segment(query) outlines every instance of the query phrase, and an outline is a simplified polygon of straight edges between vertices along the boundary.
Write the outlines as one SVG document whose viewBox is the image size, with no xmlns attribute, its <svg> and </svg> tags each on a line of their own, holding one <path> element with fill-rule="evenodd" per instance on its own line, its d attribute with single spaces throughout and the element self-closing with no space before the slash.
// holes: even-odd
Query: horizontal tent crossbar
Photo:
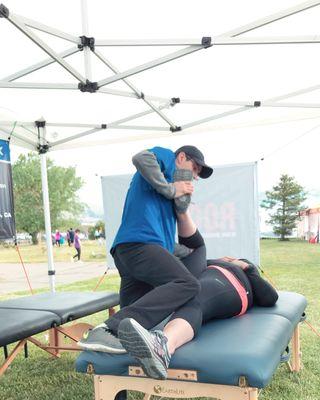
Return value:
<svg viewBox="0 0 320 400">
<path fill-rule="evenodd" d="M 199 39 L 200 38 L 196 39 L 142 39 L 120 40 L 96 40 L 95 43 L 96 46 L 106 46 L 106 47 L 110 46 L 114 47 L 115 46 L 173 46 L 183 46 L 198 45 L 203 46 L 203 38 Z"/>
</svg>

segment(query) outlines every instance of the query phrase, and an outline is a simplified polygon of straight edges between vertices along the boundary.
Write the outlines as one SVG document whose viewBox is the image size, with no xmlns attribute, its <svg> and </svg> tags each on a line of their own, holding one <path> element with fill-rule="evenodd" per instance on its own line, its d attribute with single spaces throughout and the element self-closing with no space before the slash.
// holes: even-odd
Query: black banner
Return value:
<svg viewBox="0 0 320 400">
<path fill-rule="evenodd" d="M 16 234 L 15 226 L 14 211 L 13 193 L 12 178 L 12 174 L 10 156 L 9 142 L 4 140 L 0 140 L 0 240 L 7 239 L 14 239 Z"/>
</svg>

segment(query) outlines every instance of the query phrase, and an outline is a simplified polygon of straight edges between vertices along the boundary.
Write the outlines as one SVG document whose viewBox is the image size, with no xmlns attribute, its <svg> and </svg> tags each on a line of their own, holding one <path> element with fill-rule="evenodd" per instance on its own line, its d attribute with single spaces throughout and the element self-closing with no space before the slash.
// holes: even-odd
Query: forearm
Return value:
<svg viewBox="0 0 320 400">
<path fill-rule="evenodd" d="M 177 214 L 185 214 L 187 211 L 191 201 L 191 195 L 189 194 L 185 194 L 181 196 L 174 199 L 174 204 L 175 210 Z M 174 174 L 174 182 L 181 181 L 187 181 L 191 182 L 193 178 L 193 175 L 191 170 L 181 169 L 176 169 L 175 173 Z"/>
<path fill-rule="evenodd" d="M 153 153 L 147 150 L 145 150 L 133 156 L 132 161 L 135 166 L 137 170 L 150 185 L 159 193 L 168 199 L 173 199 L 175 195 L 176 191 L 173 183 L 168 183 L 164 176 L 164 174 L 162 173 L 156 157 Z"/>
<path fill-rule="evenodd" d="M 196 232 L 197 228 L 194 222 L 191 217 L 189 211 L 184 212 L 186 213 L 181 214 L 177 214 L 177 219 L 178 233 L 179 237 L 181 237 L 186 238 L 191 236 Z"/>
</svg>

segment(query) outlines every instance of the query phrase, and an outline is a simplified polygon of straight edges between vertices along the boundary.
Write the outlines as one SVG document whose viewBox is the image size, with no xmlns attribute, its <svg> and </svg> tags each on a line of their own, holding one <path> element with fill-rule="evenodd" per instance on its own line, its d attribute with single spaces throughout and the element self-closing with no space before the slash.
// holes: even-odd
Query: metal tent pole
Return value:
<svg viewBox="0 0 320 400">
<path fill-rule="evenodd" d="M 46 155 L 48 148 L 45 137 L 46 136 L 45 121 L 41 120 L 35 122 L 38 129 L 39 135 L 39 151 L 41 162 L 41 177 L 42 185 L 43 201 L 45 222 L 46 242 L 47 252 L 48 268 L 49 282 L 50 286 L 50 290 L 53 294 L 55 291 L 55 270 L 53 258 L 52 236 L 50 211 L 49 196 L 48 184 L 47 169 L 47 164 Z"/>
<path fill-rule="evenodd" d="M 84 56 L 85 72 L 85 76 L 87 80 L 92 81 L 92 77 L 91 58 L 91 53 L 90 55 L 91 50 L 89 46 L 84 46 L 83 48 Z M 81 6 L 82 26 L 83 36 L 88 37 L 88 29 L 89 31 L 88 24 L 88 16 L 87 1 L 85 0 L 81 0 Z"/>
</svg>

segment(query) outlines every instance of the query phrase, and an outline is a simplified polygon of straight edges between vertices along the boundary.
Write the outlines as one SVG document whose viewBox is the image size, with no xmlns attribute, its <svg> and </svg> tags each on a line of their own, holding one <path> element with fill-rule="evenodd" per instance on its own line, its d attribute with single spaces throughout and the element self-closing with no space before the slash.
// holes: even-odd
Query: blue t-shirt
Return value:
<svg viewBox="0 0 320 400">
<path fill-rule="evenodd" d="M 173 201 L 166 198 L 155 190 L 142 176 L 139 172 L 136 172 L 131 182 L 126 198 L 120 227 L 112 245 L 112 250 L 117 244 L 134 242 L 139 243 L 154 243 L 160 245 L 172 253 L 174 249 L 176 226 L 176 218 Z M 172 183 L 175 169 L 175 154 L 171 150 L 159 147 L 155 147 L 148 150 L 155 155 L 167 182 Z"/>
</svg>

